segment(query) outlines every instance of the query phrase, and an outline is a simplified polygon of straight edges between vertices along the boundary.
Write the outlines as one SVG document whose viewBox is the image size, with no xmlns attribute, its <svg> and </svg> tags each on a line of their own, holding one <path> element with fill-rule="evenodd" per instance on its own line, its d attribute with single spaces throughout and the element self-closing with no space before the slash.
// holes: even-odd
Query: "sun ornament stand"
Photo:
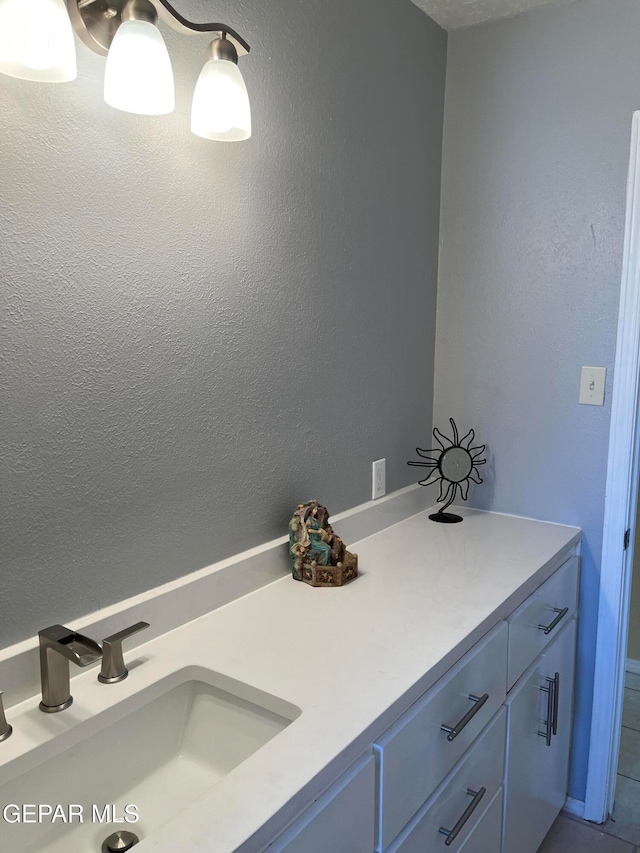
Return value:
<svg viewBox="0 0 640 853">
<path fill-rule="evenodd" d="M 479 458 L 485 450 L 485 445 L 471 447 L 476 432 L 472 429 L 460 440 L 458 430 L 454 420 L 450 418 L 453 435 L 452 439 L 445 436 L 435 427 L 433 433 L 439 447 L 427 450 L 416 448 L 416 453 L 426 461 L 409 461 L 407 465 L 432 469 L 427 477 L 418 483 L 424 487 L 440 482 L 439 502 L 445 502 L 438 512 L 429 516 L 432 521 L 443 523 L 457 523 L 464 520 L 460 515 L 444 512 L 454 501 L 458 492 L 463 500 L 467 499 L 470 479 L 480 485 L 483 481 L 475 468 L 486 463 L 486 459 Z"/>
<path fill-rule="evenodd" d="M 341 586 L 356 578 L 358 574 L 358 560 L 357 555 L 348 551 L 329 523 L 329 513 L 326 507 L 313 500 L 298 505 L 289 525 L 289 552 L 291 561 L 293 578 L 316 587 L 330 587 Z"/>
</svg>

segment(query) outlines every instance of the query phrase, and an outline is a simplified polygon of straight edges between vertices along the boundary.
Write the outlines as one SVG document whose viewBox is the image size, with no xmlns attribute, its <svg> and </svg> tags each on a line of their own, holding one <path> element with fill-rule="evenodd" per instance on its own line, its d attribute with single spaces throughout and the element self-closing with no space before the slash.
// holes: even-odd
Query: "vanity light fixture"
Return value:
<svg viewBox="0 0 640 853">
<path fill-rule="evenodd" d="M 242 75 L 237 66 L 238 56 L 237 51 L 230 39 L 223 34 L 219 39 L 213 41 L 207 50 L 205 64 L 201 72 L 195 88 L 192 107 L 191 128 L 193 133 L 206 139 L 225 141 L 239 141 L 251 137 L 251 118 L 248 94 Z"/>
<path fill-rule="evenodd" d="M 104 83 L 105 102 L 119 110 L 146 115 L 160 115 L 172 112 L 175 106 L 174 79 L 168 51 L 157 25 L 160 20 L 179 33 L 186 35 L 211 34 L 214 38 L 206 52 L 205 63 L 196 85 L 192 107 L 191 127 L 194 134 L 207 139 L 226 141 L 239 141 L 251 137 L 251 116 L 247 89 L 237 64 L 239 56 L 248 55 L 250 48 L 246 41 L 228 26 L 217 23 L 195 23 L 186 19 L 165 0 L 67 0 L 67 8 L 62 0 L 0 0 L 0 72 L 19 78 L 43 82 L 66 82 L 76 78 L 76 60 L 72 26 L 84 44 L 107 58 Z"/>
<path fill-rule="evenodd" d="M 113 38 L 107 57 L 104 79 L 104 98 L 106 103 L 113 107 L 127 112 L 148 115 L 163 115 L 173 112 L 175 105 L 175 95 L 173 73 L 170 58 L 163 38 L 157 26 L 158 16 L 151 0 L 130 0 L 122 10 L 121 22 Z"/>
<path fill-rule="evenodd" d="M 74 80 L 77 76 L 74 38 L 70 20 L 63 0 L 0 0 L 0 72 L 21 79 L 43 82 L 65 82 Z"/>
</svg>

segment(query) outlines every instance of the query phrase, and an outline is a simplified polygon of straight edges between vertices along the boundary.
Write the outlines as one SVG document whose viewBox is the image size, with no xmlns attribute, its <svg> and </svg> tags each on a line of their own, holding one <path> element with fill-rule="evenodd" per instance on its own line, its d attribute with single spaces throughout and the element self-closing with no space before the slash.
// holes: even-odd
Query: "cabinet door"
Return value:
<svg viewBox="0 0 640 853">
<path fill-rule="evenodd" d="M 507 771 L 505 785 L 505 817 L 503 853 L 535 853 L 565 802 L 567 790 L 572 713 L 576 626 L 573 619 L 531 666 L 508 696 Z"/>
<path fill-rule="evenodd" d="M 364 756 L 312 805 L 301 816 L 290 828 L 266 849 L 265 853 L 352 853 L 372 853 L 374 845 L 374 816 L 375 764 L 372 756 Z"/>
</svg>

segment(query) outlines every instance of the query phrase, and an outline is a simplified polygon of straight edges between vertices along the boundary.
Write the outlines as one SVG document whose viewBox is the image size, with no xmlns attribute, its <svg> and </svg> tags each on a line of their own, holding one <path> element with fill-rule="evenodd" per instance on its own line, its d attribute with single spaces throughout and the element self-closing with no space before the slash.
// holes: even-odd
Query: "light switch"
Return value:
<svg viewBox="0 0 640 853">
<path fill-rule="evenodd" d="M 603 406 L 604 402 L 606 374 L 606 367 L 595 367 L 583 366 L 581 373 L 579 404 Z"/>
</svg>

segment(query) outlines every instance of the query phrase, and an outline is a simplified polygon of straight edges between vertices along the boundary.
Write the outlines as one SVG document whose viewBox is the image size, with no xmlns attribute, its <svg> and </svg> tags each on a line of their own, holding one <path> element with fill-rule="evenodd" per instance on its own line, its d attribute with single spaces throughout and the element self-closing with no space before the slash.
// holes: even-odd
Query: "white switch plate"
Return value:
<svg viewBox="0 0 640 853">
<path fill-rule="evenodd" d="M 372 499 L 374 500 L 385 495 L 386 491 L 386 460 L 385 458 L 372 462 Z"/>
<path fill-rule="evenodd" d="M 606 367 L 595 367 L 583 366 L 581 374 L 579 404 L 602 406 L 604 402 L 606 374 Z"/>
</svg>

